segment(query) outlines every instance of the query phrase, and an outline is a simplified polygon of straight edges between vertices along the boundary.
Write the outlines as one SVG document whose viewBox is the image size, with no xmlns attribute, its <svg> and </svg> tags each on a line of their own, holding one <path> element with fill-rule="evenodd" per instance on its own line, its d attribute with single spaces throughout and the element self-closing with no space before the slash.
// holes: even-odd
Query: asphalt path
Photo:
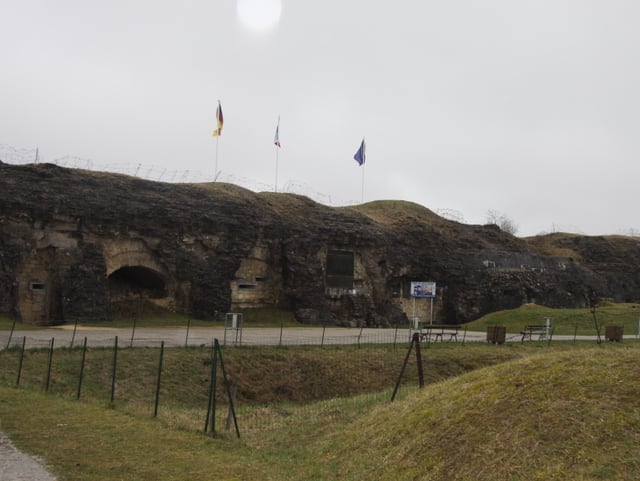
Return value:
<svg viewBox="0 0 640 481">
<path fill-rule="evenodd" d="M 26 349 L 41 348 L 49 348 L 53 341 L 54 348 L 82 346 L 86 337 L 88 347 L 113 347 L 117 339 L 118 347 L 159 347 L 163 341 L 166 347 L 197 346 L 212 345 L 216 338 L 221 345 L 321 345 L 407 343 L 415 331 L 409 329 L 377 328 L 308 327 L 264 328 L 245 327 L 241 329 L 226 329 L 222 327 L 194 327 L 120 328 L 64 325 L 33 330 L 0 330 L 0 349 L 11 347 L 20 347 L 24 341 Z M 440 337 L 431 336 L 431 342 L 486 342 L 486 333 L 461 329 L 453 339 L 447 331 Z M 520 342 L 522 336 L 518 333 L 507 333 L 506 342 Z M 596 340 L 596 336 L 575 336 L 576 340 Z M 573 340 L 574 336 L 553 336 L 554 340 Z M 631 339 L 636 336 L 624 336 Z"/>
<path fill-rule="evenodd" d="M 404 343 L 409 341 L 414 331 L 408 329 L 317 327 L 259 328 L 226 329 L 222 327 L 194 327 L 128 328 L 95 327 L 66 325 L 34 330 L 0 330 L 0 349 L 19 346 L 24 342 L 27 349 L 36 348 L 49 348 L 53 341 L 54 347 L 77 347 L 82 346 L 86 337 L 88 347 L 104 347 L 113 346 L 117 340 L 119 347 L 145 346 L 150 347 L 159 347 L 162 341 L 166 347 L 211 345 L 216 338 L 221 345 L 316 345 Z M 457 335 L 457 342 L 471 342 L 486 341 L 486 333 L 460 330 Z M 450 335 L 445 332 L 444 339 L 438 338 L 437 342 L 449 340 Z"/>
<path fill-rule="evenodd" d="M 16 449 L 8 438 L 0 431 L 0 481 L 55 481 L 54 477 L 48 473 L 42 462 L 38 459 L 27 455 Z"/>
</svg>

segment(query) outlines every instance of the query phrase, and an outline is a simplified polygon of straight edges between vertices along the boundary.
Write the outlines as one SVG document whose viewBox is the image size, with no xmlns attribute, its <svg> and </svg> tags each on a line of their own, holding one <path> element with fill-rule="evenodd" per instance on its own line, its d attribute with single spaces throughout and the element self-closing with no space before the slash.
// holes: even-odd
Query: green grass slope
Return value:
<svg viewBox="0 0 640 481">
<path fill-rule="evenodd" d="M 43 459 L 48 469 L 60 480 L 91 481 L 115 481 L 119 480 L 146 481 L 219 480 L 260 479 L 259 463 L 240 462 L 243 458 L 249 459 L 250 453 L 243 445 L 179 430 L 164 429 L 162 425 L 148 418 L 133 417 L 118 411 L 105 409 L 103 405 L 75 402 L 53 397 L 34 391 L 23 391 L 0 387 L 0 429 L 8 433 L 16 446 Z"/>
<path fill-rule="evenodd" d="M 527 324 L 545 324 L 545 317 L 551 317 L 554 328 L 554 335 L 596 335 L 595 324 L 592 311 L 587 308 L 578 309 L 558 308 L 553 308 L 532 304 L 527 304 L 514 309 L 498 311 L 486 315 L 481 318 L 466 325 L 469 330 L 484 331 L 488 325 L 499 325 L 506 326 L 508 332 L 520 332 Z M 605 302 L 598 306 L 595 311 L 596 320 L 601 327 L 601 334 L 604 335 L 604 325 L 623 325 L 625 335 L 637 335 L 640 316 L 640 305 L 636 303 L 609 303 Z"/>
<path fill-rule="evenodd" d="M 640 470 L 640 459 L 636 453 L 640 444 L 640 412 L 636 380 L 640 374 L 637 349 L 593 349 L 546 353 L 479 370 L 429 387 L 401 402 L 386 405 L 361 418 L 346 430 L 325 441 L 321 456 L 335 465 L 336 479 L 421 480 L 527 481 L 532 480 L 636 480 Z"/>
<path fill-rule="evenodd" d="M 176 428 L 171 418 L 152 419 L 100 403 L 71 401 L 35 390 L 0 387 L 0 429 L 8 433 L 18 447 L 43 458 L 59 479 L 90 480 L 208 480 L 341 481 L 379 480 L 452 481 L 614 480 L 635 481 L 640 470 L 640 411 L 636 381 L 640 375 L 637 343 L 560 349 L 548 349 L 433 384 L 421 390 L 407 393 L 398 402 L 371 402 L 371 398 L 338 399 L 305 406 L 298 415 L 297 408 L 287 407 L 288 415 L 271 427 L 245 432 L 240 440 L 228 434 L 212 440 L 194 429 Z M 170 416 L 182 416 L 177 407 Z"/>
</svg>

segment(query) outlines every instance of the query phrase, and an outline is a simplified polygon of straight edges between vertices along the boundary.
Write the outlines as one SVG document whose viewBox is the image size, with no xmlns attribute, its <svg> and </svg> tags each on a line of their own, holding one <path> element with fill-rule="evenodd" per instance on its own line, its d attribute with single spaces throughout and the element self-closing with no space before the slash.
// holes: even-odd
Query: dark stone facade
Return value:
<svg viewBox="0 0 640 481">
<path fill-rule="evenodd" d="M 121 175 L 66 169 L 51 165 L 12 166 L 0 163 L 0 311 L 14 314 L 26 322 L 45 323 L 61 320 L 109 320 L 115 300 L 129 296 L 144 296 L 182 312 L 205 319 L 238 306 L 272 306 L 294 311 L 301 322 L 378 326 L 406 323 L 408 308 L 400 301 L 407 298 L 411 281 L 433 281 L 437 282 L 436 312 L 441 322 L 462 323 L 494 310 L 510 308 L 531 302 L 554 307 L 582 307 L 594 296 L 622 301 L 640 300 L 640 241 L 627 237 L 591 237 L 557 234 L 526 239 L 516 238 L 492 226 L 465 225 L 443 219 L 427 209 L 409 202 L 380 201 L 352 207 L 331 208 L 294 194 L 254 193 L 226 183 L 187 185 L 146 181 Z M 353 253 L 353 276 L 342 277 L 338 286 L 326 272 L 329 252 Z"/>
</svg>

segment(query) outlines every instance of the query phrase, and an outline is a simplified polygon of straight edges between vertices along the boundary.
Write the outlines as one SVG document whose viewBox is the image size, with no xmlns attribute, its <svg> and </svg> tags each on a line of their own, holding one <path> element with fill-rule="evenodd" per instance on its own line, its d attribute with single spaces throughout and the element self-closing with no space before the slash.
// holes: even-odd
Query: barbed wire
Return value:
<svg viewBox="0 0 640 481">
<path fill-rule="evenodd" d="M 440 209 L 436 209 L 435 212 L 438 215 L 446 219 L 460 223 L 465 223 L 465 219 L 463 214 L 457 210 L 451 209 L 446 209 L 442 208 Z"/>
<path fill-rule="evenodd" d="M 38 149 L 18 148 L 5 144 L 0 144 L 0 161 L 8 164 L 19 165 L 47 162 L 61 167 L 115 173 L 154 181 L 172 183 L 203 183 L 216 181 L 234 184 L 255 192 L 268 191 L 273 190 L 273 185 L 252 179 L 227 173 L 220 173 L 216 176 L 196 170 L 173 170 L 161 166 L 138 163 L 97 163 L 91 159 L 68 155 L 48 160 Z M 327 205 L 338 205 L 330 196 L 317 191 L 304 182 L 298 181 L 288 181 L 278 192 L 289 193 L 307 196 L 317 202 Z M 357 204 L 356 200 L 338 204 L 341 205 L 348 205 Z"/>
<path fill-rule="evenodd" d="M 17 148 L 7 144 L 0 144 L 0 161 L 8 164 L 19 165 L 48 162 L 65 168 L 80 169 L 121 174 L 153 181 L 171 183 L 191 183 L 222 182 L 233 184 L 255 192 L 273 191 L 274 186 L 257 180 L 226 173 L 220 173 L 216 176 L 210 173 L 194 170 L 173 170 L 165 167 L 140 163 L 98 163 L 90 159 L 76 156 L 66 155 L 49 161 L 38 148 Z M 282 186 L 278 188 L 278 192 L 302 195 L 327 206 L 348 206 L 360 204 L 357 200 L 334 199 L 329 195 L 319 192 L 305 182 L 297 180 L 289 180 Z M 458 210 L 446 208 L 438 208 L 433 211 L 445 219 L 461 223 L 466 223 L 464 215 Z M 551 229 L 536 234 L 540 235 L 557 232 L 572 232 L 585 235 L 582 231 L 575 226 L 561 226 L 554 223 Z M 633 228 L 619 230 L 617 234 L 631 237 L 640 237 L 640 230 Z"/>
<path fill-rule="evenodd" d="M 274 186 L 257 180 L 226 173 L 220 173 L 216 176 L 196 170 L 173 170 L 165 167 L 140 163 L 99 163 L 87 158 L 68 155 L 49 160 L 37 149 L 18 148 L 5 144 L 0 144 L 0 161 L 9 164 L 19 165 L 46 162 L 67 168 L 80 169 L 121 174 L 153 181 L 172 183 L 191 183 L 222 182 L 234 184 L 255 192 L 273 191 Z M 278 188 L 278 192 L 302 195 L 322 204 L 330 206 L 346 206 L 360 204 L 358 200 L 338 200 L 324 193 L 319 192 L 305 182 L 297 180 L 289 180 L 282 186 Z M 464 217 L 459 212 L 448 209 L 442 209 L 438 211 L 443 217 L 460 222 L 464 222 Z"/>
<path fill-rule="evenodd" d="M 0 144 L 0 161 L 11 164 L 21 164 L 37 162 L 39 154 L 38 149 L 28 149 L 24 148 L 20 149 L 4 144 Z"/>
</svg>

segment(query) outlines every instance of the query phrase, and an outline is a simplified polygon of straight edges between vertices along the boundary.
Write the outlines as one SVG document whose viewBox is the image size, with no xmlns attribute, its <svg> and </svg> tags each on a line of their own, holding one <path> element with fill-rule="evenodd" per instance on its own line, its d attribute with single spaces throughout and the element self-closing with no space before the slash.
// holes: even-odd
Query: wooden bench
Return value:
<svg viewBox="0 0 640 481">
<path fill-rule="evenodd" d="M 460 328 L 460 325 L 436 324 L 423 324 L 420 334 L 421 341 L 429 341 L 433 339 L 434 342 L 438 340 L 443 341 L 445 336 L 448 336 L 448 341 L 457 341 L 457 335 Z"/>
<path fill-rule="evenodd" d="M 528 325 L 519 333 L 522 335 L 521 344 L 526 339 L 533 340 L 533 336 L 538 336 L 538 340 L 543 340 L 547 338 L 548 333 L 551 329 L 552 325 L 540 324 L 534 325 Z"/>
</svg>

